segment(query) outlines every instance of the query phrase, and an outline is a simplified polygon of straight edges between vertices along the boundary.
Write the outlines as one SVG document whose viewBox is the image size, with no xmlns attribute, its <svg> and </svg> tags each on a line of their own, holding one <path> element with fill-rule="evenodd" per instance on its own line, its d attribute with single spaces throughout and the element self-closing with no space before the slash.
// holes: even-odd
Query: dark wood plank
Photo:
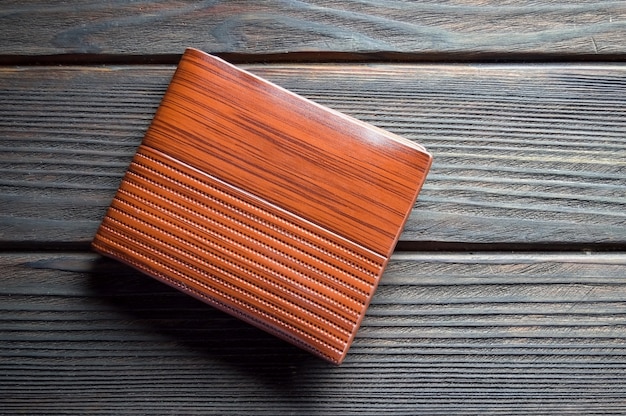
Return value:
<svg viewBox="0 0 626 416">
<path fill-rule="evenodd" d="M 354 414 L 358 413 L 413 414 L 616 414 L 626 412 L 626 303 L 626 253 L 584 255 L 580 254 L 431 253 L 394 255 L 345 363 L 337 368 L 119 264 L 91 254 L 51 253 L 4 253 L 0 260 L 0 413 L 129 414 L 229 414 Z"/>
<path fill-rule="evenodd" d="M 173 1 L 147 2 L 124 1 L 110 2 L 85 1 L 78 4 L 41 0 L 32 2 L 4 1 L 0 15 L 0 54 L 4 62 L 31 56 L 67 55 L 86 54 L 100 60 L 117 56 L 179 56 L 187 46 L 212 52 L 261 55 L 301 53 L 300 57 L 319 52 L 351 54 L 373 53 L 398 59 L 404 55 L 441 60 L 449 55 L 455 59 L 524 57 L 545 56 L 623 58 L 626 51 L 626 1 L 558 1 L 554 0 L 505 2 L 489 1 L 440 2 L 382 1 L 333 1 L 321 0 L 288 2 L 212 1 L 186 3 Z"/>
<path fill-rule="evenodd" d="M 544 245 L 551 247 L 566 245 L 570 248 L 624 247 L 626 239 L 626 67 L 619 65 L 573 66 L 458 65 L 253 65 L 246 68 L 312 99 L 424 144 L 434 154 L 435 162 L 419 200 L 400 240 L 431 250 L 457 243 L 468 249 L 477 244 Z M 26 244 L 88 244 L 172 76 L 173 67 L 143 66 L 87 68 L 77 67 L 7 68 L 0 70 L 0 238 L 3 246 L 14 247 Z"/>
</svg>

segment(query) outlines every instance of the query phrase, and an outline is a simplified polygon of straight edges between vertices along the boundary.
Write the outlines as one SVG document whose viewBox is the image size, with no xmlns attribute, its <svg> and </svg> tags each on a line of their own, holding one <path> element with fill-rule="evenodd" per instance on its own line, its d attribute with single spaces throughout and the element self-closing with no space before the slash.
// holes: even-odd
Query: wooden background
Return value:
<svg viewBox="0 0 626 416">
<path fill-rule="evenodd" d="M 520 414 L 626 414 L 626 17 L 625 1 L 321 1 L 80 2 L 0 2 L 0 309 L 0 414 Z M 257 74 L 316 101 L 424 144 L 435 157 L 434 165 L 345 364 L 336 368 L 123 266 L 90 253 L 89 244 L 120 179 L 152 117 L 184 48 L 190 46 L 216 53 Z"/>
</svg>

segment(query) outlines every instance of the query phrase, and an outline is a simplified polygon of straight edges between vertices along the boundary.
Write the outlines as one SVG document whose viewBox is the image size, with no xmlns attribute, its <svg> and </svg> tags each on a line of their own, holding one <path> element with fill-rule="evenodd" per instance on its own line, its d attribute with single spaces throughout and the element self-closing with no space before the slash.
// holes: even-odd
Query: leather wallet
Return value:
<svg viewBox="0 0 626 416">
<path fill-rule="evenodd" d="M 197 49 L 186 50 L 150 126 L 129 167 L 92 243 L 95 251 L 118 260 L 336 364 L 344 359 L 430 167 L 431 157 L 420 145 L 315 103 Z"/>
</svg>

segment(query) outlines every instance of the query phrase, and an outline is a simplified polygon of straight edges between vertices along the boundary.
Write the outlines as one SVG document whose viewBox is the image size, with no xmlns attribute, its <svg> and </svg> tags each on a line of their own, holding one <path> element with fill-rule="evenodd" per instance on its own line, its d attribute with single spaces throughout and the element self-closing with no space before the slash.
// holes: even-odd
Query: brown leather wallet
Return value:
<svg viewBox="0 0 626 416">
<path fill-rule="evenodd" d="M 172 286 L 337 364 L 343 361 L 431 165 L 431 156 L 419 145 L 308 100 L 199 50 L 186 50 L 152 122 L 93 241 L 94 250 L 128 264 Z"/>
</svg>

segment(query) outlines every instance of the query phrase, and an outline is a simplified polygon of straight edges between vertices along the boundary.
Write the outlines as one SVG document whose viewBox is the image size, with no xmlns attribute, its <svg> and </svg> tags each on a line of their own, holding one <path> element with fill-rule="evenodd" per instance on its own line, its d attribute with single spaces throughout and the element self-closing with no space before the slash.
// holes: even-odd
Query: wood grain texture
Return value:
<svg viewBox="0 0 626 416">
<path fill-rule="evenodd" d="M 468 245 L 477 244 L 569 244 L 581 249 L 603 245 L 615 247 L 626 244 L 626 69 L 619 65 L 575 66 L 455 65 L 259 65 L 246 68 L 304 96 L 425 145 L 435 158 L 434 166 L 400 240 L 436 249 L 440 243 Z M 89 243 L 149 123 L 173 73 L 173 67 L 139 67 L 67 68 L 5 68 L 0 71 L 0 225 L 0 239 L 5 247 L 27 244 Z"/>
<path fill-rule="evenodd" d="M 404 0 L 384 1 L 256 1 L 241 0 L 196 2 L 154 1 L 83 2 L 69 5 L 61 1 L 4 2 L 0 16 L 0 56 L 4 62 L 29 56 L 70 55 L 75 59 L 77 54 L 89 54 L 100 60 L 117 56 L 180 56 L 186 47 L 196 47 L 210 52 L 256 55 L 321 52 L 358 53 L 380 53 L 397 58 L 402 55 L 428 56 L 440 58 L 450 55 L 460 58 L 483 57 L 548 56 L 591 57 L 598 56 L 623 58 L 626 51 L 626 2 L 622 1 L 488 1 L 437 1 L 413 2 Z M 24 22 L 29 22 L 28 30 L 24 30 Z"/>
<path fill-rule="evenodd" d="M 626 66 L 584 65 L 585 60 L 625 62 L 626 1 L 577 0 L 311 1 L 152 1 L 78 2 L 9 0 L 0 6 L 0 64 L 105 64 L 109 66 L 0 68 L 0 393 L 0 414 L 324 414 L 454 414 L 537 415 L 626 414 L 626 218 Z M 121 265 L 85 252 L 170 80 L 174 66 L 131 65 L 151 63 L 174 64 L 189 45 L 245 62 L 448 61 L 516 61 L 523 65 L 253 65 L 246 68 L 303 95 L 426 145 L 437 160 L 402 237 L 403 249 L 460 249 L 458 253 L 402 253 L 394 255 L 346 362 L 338 368 Z M 532 66 L 531 61 L 570 63 L 563 65 Z M 540 252 L 564 248 L 578 253 Z M 41 247 L 55 252 L 30 253 Z M 619 250 L 598 255 L 597 249 Z M 82 252 L 63 253 L 66 247 Z"/>
<path fill-rule="evenodd" d="M 511 415 L 562 414 L 620 414 L 626 411 L 626 303 L 626 253 L 586 255 L 582 254 L 430 253 L 394 255 L 346 361 L 340 368 L 333 366 L 119 264 L 87 253 L 3 254 L 0 258 L 0 413 L 63 414 L 294 414 L 501 414 Z"/>
</svg>

